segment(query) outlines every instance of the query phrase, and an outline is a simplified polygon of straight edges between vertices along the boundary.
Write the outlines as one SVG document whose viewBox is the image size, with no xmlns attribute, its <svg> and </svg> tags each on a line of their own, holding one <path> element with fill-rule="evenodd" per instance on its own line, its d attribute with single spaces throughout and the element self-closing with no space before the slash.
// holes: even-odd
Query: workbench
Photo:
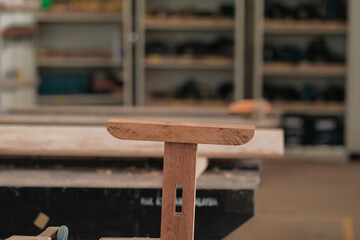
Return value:
<svg viewBox="0 0 360 240">
<path fill-rule="evenodd" d="M 124 108 L 91 108 L 47 108 L 43 107 L 29 110 L 9 110 L 7 115 L 0 115 L 0 204 L 5 207 L 0 210 L 0 239 L 14 235 L 36 235 L 42 230 L 32 223 L 42 212 L 49 218 L 46 222 L 46 226 L 57 226 L 65 224 L 69 227 L 72 239 L 98 239 L 102 237 L 160 237 L 162 170 L 163 143 L 115 140 L 106 130 L 105 124 L 108 117 L 124 116 L 131 118 L 212 121 L 244 124 L 252 120 L 235 116 L 228 116 L 225 112 L 162 110 L 158 109 L 154 111 Z M 283 132 L 278 129 L 260 129 L 255 132 L 254 139 L 245 146 L 236 147 L 199 144 L 198 155 L 211 160 L 204 173 L 198 178 L 196 193 L 195 239 L 221 239 L 250 219 L 254 214 L 254 197 L 261 180 L 261 167 L 258 161 L 248 159 L 280 158 L 283 152 Z"/>
</svg>

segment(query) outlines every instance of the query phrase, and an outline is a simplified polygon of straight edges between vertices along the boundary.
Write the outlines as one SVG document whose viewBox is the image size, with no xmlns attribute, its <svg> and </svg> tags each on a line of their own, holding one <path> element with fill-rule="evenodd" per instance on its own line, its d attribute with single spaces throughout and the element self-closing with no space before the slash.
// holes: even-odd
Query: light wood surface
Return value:
<svg viewBox="0 0 360 240">
<path fill-rule="evenodd" d="M 42 126 L 26 125 L 0 125 L 0 155 L 36 156 L 87 157 L 163 157 L 164 149 L 164 144 L 160 142 L 130 141 L 124 141 L 115 139 L 107 132 L 105 127 L 93 126 Z M 199 145 L 198 152 L 200 156 L 205 156 L 209 158 L 230 158 L 234 159 L 245 158 L 281 158 L 284 151 L 283 131 L 279 129 L 260 129 L 255 132 L 254 138 L 250 142 L 243 146 Z"/>
<path fill-rule="evenodd" d="M 82 170 L 72 169 L 59 170 L 51 169 L 0 169 L 0 187 L 38 187 L 73 188 L 123 188 L 146 189 L 158 189 L 162 188 L 162 183 L 163 175 L 161 170 L 147 169 L 134 169 L 131 171 L 126 168 L 122 170 L 114 170 L 80 169 Z M 256 189 L 259 185 L 261 180 L 260 175 L 257 171 L 221 171 L 209 169 L 197 179 L 197 189 L 222 189 L 233 190 Z"/>
<path fill-rule="evenodd" d="M 103 114 L 85 116 L 87 115 L 76 115 L 68 113 L 64 114 L 35 114 L 17 113 L 15 114 L 10 114 L 0 115 L 0 124 L 31 124 L 54 125 L 98 125 L 105 126 L 106 122 L 109 118 L 114 117 L 114 114 Z M 255 119 L 236 115 L 230 115 L 222 117 L 215 117 L 189 116 L 184 115 L 174 116 L 164 115 L 145 115 L 147 114 L 139 115 L 124 114 L 119 116 L 122 118 L 132 118 L 153 120 L 157 120 L 161 119 L 169 121 L 183 121 L 202 122 L 206 121 L 212 123 L 240 124 L 243 125 L 254 125 L 258 128 L 276 128 L 280 126 L 280 117 L 267 117 L 263 119 Z"/>
<path fill-rule="evenodd" d="M 208 158 L 204 157 L 197 157 L 196 162 L 196 179 L 206 170 L 209 164 L 209 162 Z"/>
<path fill-rule="evenodd" d="M 152 120 L 118 119 L 110 119 L 107 123 L 107 129 L 111 135 L 117 138 L 127 140 L 155 141 L 179 143 L 183 143 L 231 145 L 241 145 L 247 143 L 253 138 L 255 129 L 254 126 L 248 125 L 213 124 L 209 123 L 181 122 L 159 121 Z"/>
<path fill-rule="evenodd" d="M 193 239 L 194 231 L 195 207 L 196 177 L 196 168 L 197 144 L 187 143 L 165 143 L 163 177 L 162 206 L 161 229 L 161 239 L 188 240 Z M 175 212 L 176 198 L 176 184 L 182 184 L 182 207 L 181 212 Z"/>
<path fill-rule="evenodd" d="M 12 236 L 6 239 L 7 240 L 51 240 L 51 238 L 50 237 L 40 236 L 21 236 L 15 235 L 13 236 Z"/>
<path fill-rule="evenodd" d="M 55 237 L 59 229 L 59 227 L 47 227 L 49 228 L 45 228 L 47 229 L 38 235 L 39 236 L 49 237 L 51 238 Z"/>
<path fill-rule="evenodd" d="M 8 238 L 5 240 L 50 240 L 55 237 L 59 229 L 59 227 L 49 227 L 44 230 L 46 231 L 44 231 L 37 236 L 23 236 L 15 235 Z"/>
</svg>

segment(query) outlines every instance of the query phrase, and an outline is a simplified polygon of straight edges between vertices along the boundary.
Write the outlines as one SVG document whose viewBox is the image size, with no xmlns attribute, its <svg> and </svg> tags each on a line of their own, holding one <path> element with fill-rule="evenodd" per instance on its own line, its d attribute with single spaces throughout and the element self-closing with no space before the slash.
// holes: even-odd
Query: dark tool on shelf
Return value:
<svg viewBox="0 0 360 240">
<path fill-rule="evenodd" d="M 200 41 L 188 41 L 184 43 L 177 46 L 175 50 L 177 55 L 182 55 L 194 57 L 199 57 L 203 56 L 207 54 L 207 48 L 206 44 Z"/>
<path fill-rule="evenodd" d="M 317 6 L 310 4 L 302 4 L 300 5 L 294 9 L 294 18 L 297 20 L 305 20 L 316 19 L 320 19 L 320 15 L 318 11 Z"/>
<path fill-rule="evenodd" d="M 169 53 L 169 48 L 165 42 L 161 41 L 151 41 L 146 44 L 146 54 L 149 55 L 165 55 Z"/>
<path fill-rule="evenodd" d="M 224 82 L 220 84 L 217 88 L 216 93 L 217 97 L 223 100 L 230 101 L 234 100 L 233 99 L 234 93 L 234 85 L 232 81 L 224 81 Z"/>
<path fill-rule="evenodd" d="M 227 37 L 219 37 L 213 42 L 208 45 L 208 49 L 207 53 L 210 55 L 217 56 L 222 56 L 231 58 L 233 57 L 234 49 L 234 41 L 231 39 Z"/>
<path fill-rule="evenodd" d="M 198 100 L 202 99 L 211 98 L 211 94 L 209 89 L 205 86 L 201 84 L 193 78 L 190 78 L 181 85 L 179 87 L 176 91 L 175 96 L 175 98 L 180 99 L 191 99 Z"/>
<path fill-rule="evenodd" d="M 293 15 L 292 10 L 283 4 L 279 3 L 270 3 L 269 1 L 265 1 L 265 17 L 271 19 L 283 19 L 292 18 Z"/>
<path fill-rule="evenodd" d="M 318 90 L 314 87 L 310 85 L 305 85 L 302 90 L 301 93 L 301 100 L 306 101 L 314 101 L 319 99 L 319 95 Z"/>
<path fill-rule="evenodd" d="M 224 4 L 220 6 L 220 14 L 222 17 L 233 18 L 234 18 L 235 14 L 235 8 L 233 4 Z"/>
<path fill-rule="evenodd" d="M 343 86 L 329 85 L 322 94 L 323 99 L 327 101 L 342 102 L 344 102 L 345 98 L 345 91 Z"/>
<path fill-rule="evenodd" d="M 345 61 L 343 57 L 336 56 L 335 54 L 331 52 L 331 51 L 326 43 L 325 39 L 323 37 L 319 37 L 310 43 L 307 49 L 306 56 L 307 54 L 307 59 L 312 62 L 319 62 L 338 63 L 342 63 Z"/>
<path fill-rule="evenodd" d="M 228 125 L 219 124 L 170 122 L 165 121 L 132 120 L 126 119 L 110 119 L 107 123 L 107 128 L 110 134 L 117 138 L 125 140 L 156 141 L 165 142 L 164 157 L 163 180 L 162 203 L 161 232 L 161 239 L 188 240 L 194 239 L 195 202 L 196 186 L 196 178 L 203 172 L 206 167 L 199 167 L 202 165 L 207 166 L 207 159 L 202 158 L 197 156 L 197 148 L 198 144 L 237 145 L 241 145 L 250 141 L 254 135 L 254 126 Z M 178 188 L 182 189 L 182 204 L 181 209 L 176 209 L 176 196 Z"/>
</svg>

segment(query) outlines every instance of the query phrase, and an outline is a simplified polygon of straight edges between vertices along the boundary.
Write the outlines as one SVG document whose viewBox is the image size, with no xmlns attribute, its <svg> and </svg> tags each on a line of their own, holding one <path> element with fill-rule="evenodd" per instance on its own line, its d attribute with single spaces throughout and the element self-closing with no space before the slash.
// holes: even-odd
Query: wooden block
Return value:
<svg viewBox="0 0 360 240">
<path fill-rule="evenodd" d="M 163 178 L 162 214 L 161 227 L 161 239 L 188 240 L 193 239 L 194 231 L 195 203 L 196 181 L 196 166 L 197 144 L 178 143 L 165 143 Z M 176 212 L 175 204 L 176 204 L 176 185 L 182 185 L 182 207 L 181 212 Z"/>
<path fill-rule="evenodd" d="M 44 229 L 46 226 L 49 220 L 49 217 L 45 214 L 42 212 L 40 212 L 36 218 L 33 223 L 34 225 L 41 229 Z"/>
<path fill-rule="evenodd" d="M 251 125 L 220 124 L 208 123 L 182 122 L 172 122 L 166 121 L 146 120 L 124 119 L 118 118 L 120 119 L 110 119 L 107 123 L 107 128 L 110 134 L 117 138 L 127 140 L 158 141 L 162 142 L 185 143 L 207 144 L 228 145 L 241 145 L 246 143 L 253 139 L 255 127 Z"/>
</svg>

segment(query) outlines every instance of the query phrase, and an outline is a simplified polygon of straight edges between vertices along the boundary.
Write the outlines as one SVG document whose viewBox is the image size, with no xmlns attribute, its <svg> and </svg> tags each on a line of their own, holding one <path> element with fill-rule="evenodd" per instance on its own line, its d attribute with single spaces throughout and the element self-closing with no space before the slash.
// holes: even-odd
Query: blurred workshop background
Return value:
<svg viewBox="0 0 360 240">
<path fill-rule="evenodd" d="M 230 103 L 245 99 L 264 99 L 271 104 L 271 111 L 267 116 L 255 119 L 259 125 L 272 128 L 283 128 L 285 135 L 285 160 L 265 163 L 263 185 L 264 191 L 259 191 L 259 205 L 260 216 L 236 233 L 232 239 L 261 239 L 261 232 L 257 232 L 258 227 L 266 230 L 272 229 L 277 239 L 335 239 L 355 240 L 353 217 L 359 227 L 360 208 L 353 208 L 360 200 L 360 167 L 354 162 L 360 158 L 360 94 L 360 0 L 120 0 L 0 0 L 0 102 L 1 114 L 7 114 L 8 109 L 48 106 L 136 106 L 177 108 L 226 109 Z M 273 208 L 281 213 L 295 213 L 298 206 L 305 210 L 289 220 L 282 215 L 271 215 Z M 278 197 L 292 202 L 289 206 L 280 202 L 271 192 L 279 193 Z M 296 193 L 296 189 L 309 196 L 315 203 Z M 285 175 L 282 182 L 273 177 Z M 339 224 L 334 219 L 333 215 L 340 216 Z M 291 160 L 295 165 L 286 165 L 286 160 Z M 282 230 L 286 228 L 291 232 L 287 236 Z M 348 197 L 342 203 L 339 195 Z M 334 200 L 334 205 L 325 202 Z M 304 234 L 296 235 L 297 231 Z M 343 184 L 338 178 L 343 178 Z"/>
</svg>

